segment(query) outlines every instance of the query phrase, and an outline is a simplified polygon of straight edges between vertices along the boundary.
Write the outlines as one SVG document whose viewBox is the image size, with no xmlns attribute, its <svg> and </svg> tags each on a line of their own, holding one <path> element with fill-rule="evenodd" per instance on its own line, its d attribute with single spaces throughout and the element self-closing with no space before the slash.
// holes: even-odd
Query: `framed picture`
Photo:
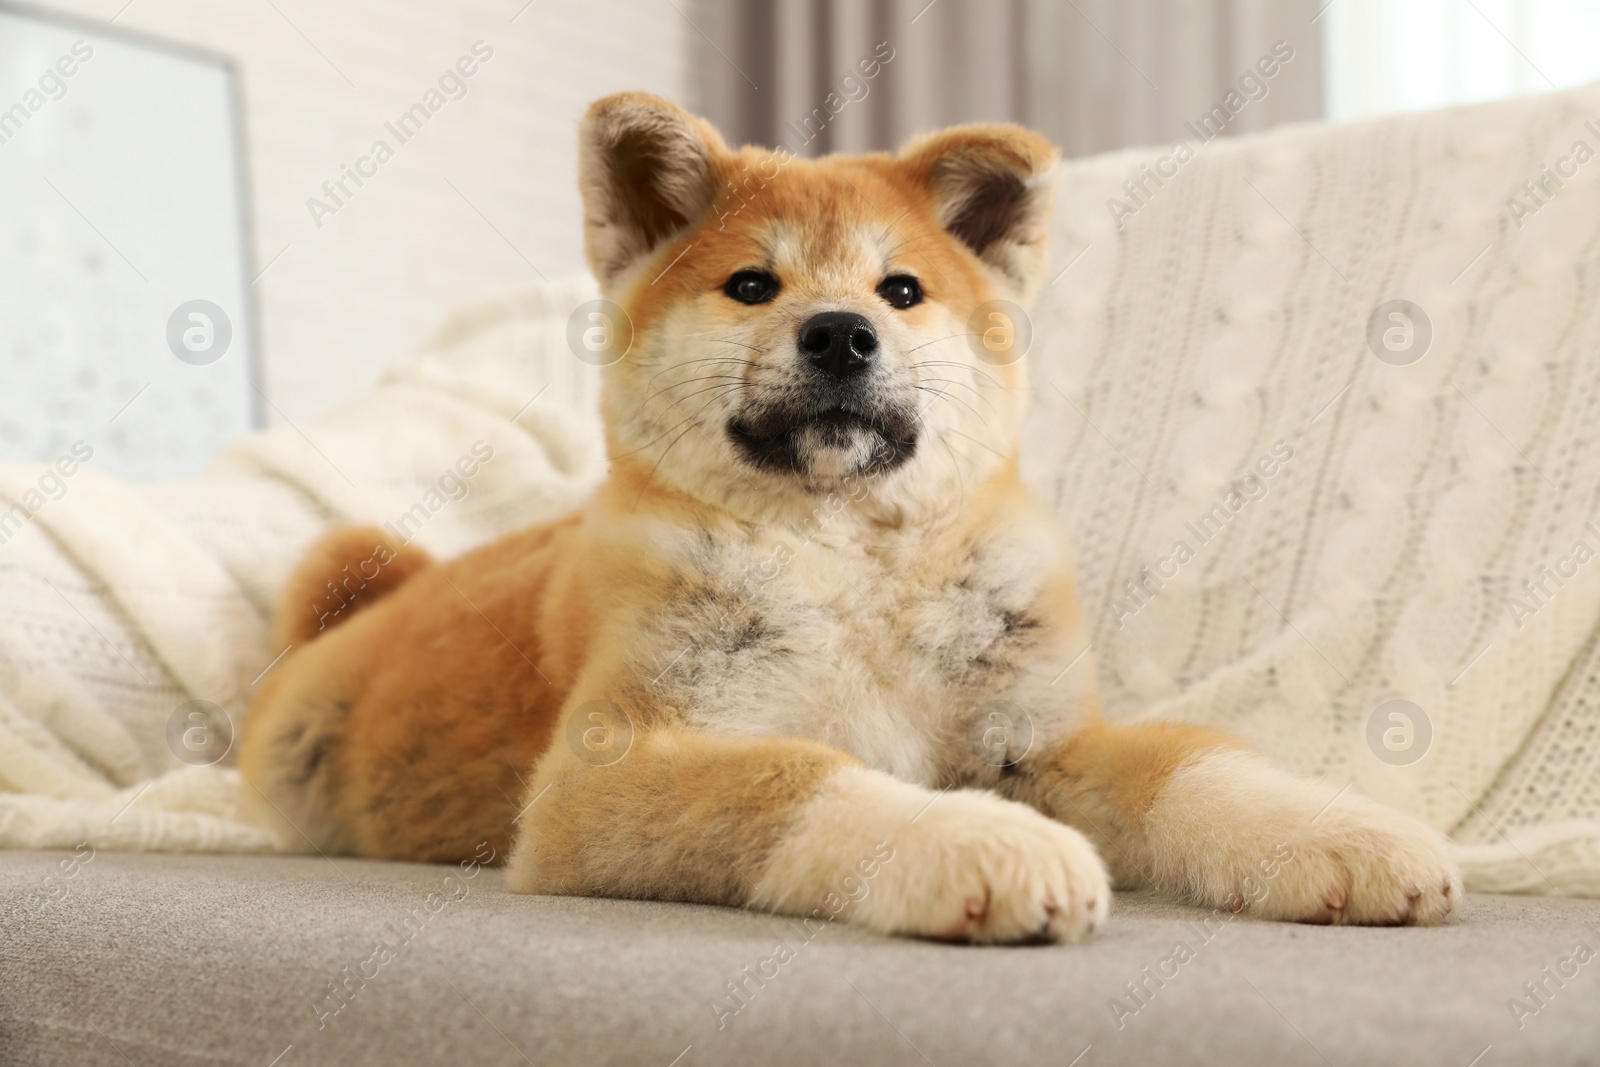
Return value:
<svg viewBox="0 0 1600 1067">
<path fill-rule="evenodd" d="M 90 23 L 0 2 L 0 219 L 0 460 L 46 461 L 90 451 L 89 465 L 108 474 L 145 481 L 195 474 L 227 441 L 259 426 L 258 357 L 243 134 L 237 72 L 226 58 Z"/>
</svg>

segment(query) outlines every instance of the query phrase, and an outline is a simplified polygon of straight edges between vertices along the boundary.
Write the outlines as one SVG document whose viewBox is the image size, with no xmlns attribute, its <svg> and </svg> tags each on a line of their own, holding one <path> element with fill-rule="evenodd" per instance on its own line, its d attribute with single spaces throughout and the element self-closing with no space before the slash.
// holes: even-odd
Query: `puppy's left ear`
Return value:
<svg viewBox="0 0 1600 1067">
<path fill-rule="evenodd" d="M 934 200 L 941 224 L 1022 297 L 1031 296 L 1044 273 L 1049 219 L 1054 187 L 1056 151 L 1043 136 L 1013 123 L 958 126 L 912 140 L 900 152 L 896 160 Z"/>
</svg>

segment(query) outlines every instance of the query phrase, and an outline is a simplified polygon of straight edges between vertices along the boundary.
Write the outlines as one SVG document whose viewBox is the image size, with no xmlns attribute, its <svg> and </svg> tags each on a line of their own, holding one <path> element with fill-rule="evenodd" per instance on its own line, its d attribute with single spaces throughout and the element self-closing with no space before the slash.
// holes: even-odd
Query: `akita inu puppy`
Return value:
<svg viewBox="0 0 1600 1067">
<path fill-rule="evenodd" d="M 1236 740 L 1193 725 L 1104 723 L 1069 559 L 1056 529 L 1018 479 L 1017 450 L 1026 394 L 1024 365 L 968 343 L 974 312 L 995 299 L 1026 304 L 1043 274 L 1055 154 L 1043 137 L 1011 125 L 966 126 L 916 138 L 897 154 L 806 160 L 726 145 L 707 123 L 654 96 L 629 92 L 598 101 L 582 121 L 580 171 L 587 255 L 608 299 L 625 310 L 632 338 L 603 379 L 610 476 L 581 511 L 438 564 L 371 529 L 334 531 L 313 550 L 285 591 L 276 630 L 294 649 L 264 685 L 243 737 L 242 771 L 274 810 L 323 851 L 434 862 L 509 852 L 507 882 L 514 891 L 695 901 L 843 918 L 881 932 L 977 942 L 1078 940 L 1106 916 L 1113 883 L 1283 920 L 1374 924 L 1439 922 L 1461 898 L 1460 881 L 1438 833 L 1367 799 L 1280 773 Z M 356 561 L 378 560 L 375 574 L 321 633 L 327 583 Z"/>
</svg>

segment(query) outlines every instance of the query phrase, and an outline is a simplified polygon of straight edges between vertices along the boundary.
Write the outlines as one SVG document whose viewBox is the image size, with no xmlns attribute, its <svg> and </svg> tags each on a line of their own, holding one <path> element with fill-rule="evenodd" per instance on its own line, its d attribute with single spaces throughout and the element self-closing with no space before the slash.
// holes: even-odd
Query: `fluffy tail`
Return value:
<svg viewBox="0 0 1600 1067">
<path fill-rule="evenodd" d="M 274 636 L 277 647 L 304 643 L 392 593 L 416 573 L 432 565 L 432 556 L 415 544 L 397 549 L 382 531 L 372 526 L 345 526 L 332 529 L 315 541 L 292 573 L 281 596 L 274 620 Z"/>
</svg>

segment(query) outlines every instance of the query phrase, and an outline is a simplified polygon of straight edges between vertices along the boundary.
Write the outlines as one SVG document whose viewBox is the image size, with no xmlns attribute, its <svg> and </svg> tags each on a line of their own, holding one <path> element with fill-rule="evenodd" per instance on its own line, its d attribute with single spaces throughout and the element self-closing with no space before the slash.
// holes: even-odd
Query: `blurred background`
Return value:
<svg viewBox="0 0 1600 1067">
<path fill-rule="evenodd" d="M 455 304 L 482 292 L 584 273 L 575 177 L 575 122 L 591 99 L 623 87 L 663 93 L 710 117 L 732 140 L 783 144 L 800 154 L 887 149 L 917 131 L 957 122 L 1009 119 L 1037 126 L 1073 157 L 1134 145 L 1233 136 L 1296 120 L 1344 120 L 1548 90 L 1600 79 L 1600 0 L 637 0 L 50 0 L 33 7 L 0 2 L 0 460 L 56 458 L 87 425 L 112 426 L 99 458 L 107 472 L 156 479 L 196 472 L 223 442 L 257 425 L 309 421 L 369 388 L 389 363 L 417 349 Z"/>
</svg>

